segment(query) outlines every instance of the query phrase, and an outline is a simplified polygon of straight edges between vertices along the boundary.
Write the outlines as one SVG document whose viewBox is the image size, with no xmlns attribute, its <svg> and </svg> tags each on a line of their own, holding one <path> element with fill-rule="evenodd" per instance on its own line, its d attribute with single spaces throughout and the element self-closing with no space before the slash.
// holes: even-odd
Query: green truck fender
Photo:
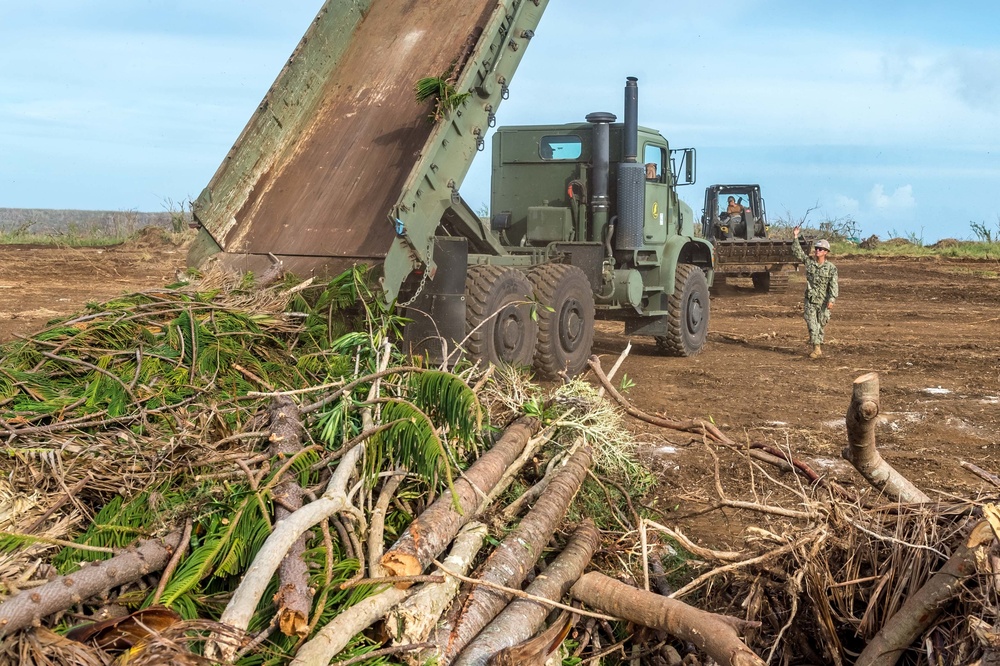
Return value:
<svg viewBox="0 0 1000 666">
<path fill-rule="evenodd" d="M 692 264 L 700 267 L 705 271 L 708 285 L 712 286 L 714 275 L 714 258 L 713 247 L 706 239 L 690 236 L 671 236 L 664 245 L 662 259 L 664 291 L 668 294 L 673 293 L 675 286 L 675 275 L 677 265 L 683 263 Z"/>
</svg>

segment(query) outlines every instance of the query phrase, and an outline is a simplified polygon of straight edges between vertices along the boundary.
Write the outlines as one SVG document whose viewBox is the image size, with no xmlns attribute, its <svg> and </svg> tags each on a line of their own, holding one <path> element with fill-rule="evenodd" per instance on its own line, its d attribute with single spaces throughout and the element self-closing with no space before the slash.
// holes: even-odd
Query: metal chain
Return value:
<svg viewBox="0 0 1000 666">
<path fill-rule="evenodd" d="M 404 303 L 397 302 L 397 308 L 403 308 L 407 307 L 416 301 L 416 300 L 420 295 L 426 284 L 430 272 L 425 269 L 417 289 L 412 298 Z"/>
</svg>

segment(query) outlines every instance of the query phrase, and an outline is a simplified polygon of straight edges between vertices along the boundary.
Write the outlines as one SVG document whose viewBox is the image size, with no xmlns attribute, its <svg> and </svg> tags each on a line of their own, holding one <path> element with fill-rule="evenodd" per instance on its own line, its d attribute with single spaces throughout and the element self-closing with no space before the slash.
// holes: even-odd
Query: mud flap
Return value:
<svg viewBox="0 0 1000 666">
<path fill-rule="evenodd" d="M 403 347 L 410 355 L 423 357 L 430 365 L 440 365 L 445 359 L 445 355 L 452 353 L 465 336 L 465 295 L 468 254 L 468 241 L 459 237 L 434 237 L 435 246 L 433 255 L 437 268 L 434 278 L 426 280 L 416 297 L 401 313 L 411 320 L 404 328 Z"/>
</svg>

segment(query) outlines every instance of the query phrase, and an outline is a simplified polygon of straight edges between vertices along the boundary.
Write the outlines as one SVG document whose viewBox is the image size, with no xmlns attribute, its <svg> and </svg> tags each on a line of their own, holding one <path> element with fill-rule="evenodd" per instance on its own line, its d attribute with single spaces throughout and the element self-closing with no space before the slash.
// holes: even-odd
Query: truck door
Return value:
<svg viewBox="0 0 1000 666">
<path fill-rule="evenodd" d="M 670 187 L 669 182 L 669 172 L 666 168 L 667 162 L 667 147 L 650 143 L 646 143 L 643 150 L 643 159 L 646 170 L 644 232 L 644 240 L 646 244 L 655 245 L 660 245 L 666 242 L 667 234 L 667 225 L 670 218 L 668 208 Z"/>
</svg>

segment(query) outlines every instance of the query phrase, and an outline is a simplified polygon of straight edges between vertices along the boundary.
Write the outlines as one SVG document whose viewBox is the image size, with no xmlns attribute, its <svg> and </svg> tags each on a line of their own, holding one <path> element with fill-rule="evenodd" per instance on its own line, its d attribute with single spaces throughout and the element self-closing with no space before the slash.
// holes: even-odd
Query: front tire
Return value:
<svg viewBox="0 0 1000 666">
<path fill-rule="evenodd" d="M 694 356 L 702 350 L 707 337 L 710 315 L 710 306 L 709 291 L 705 274 L 699 267 L 689 264 L 679 264 L 676 269 L 674 293 L 668 298 L 667 327 L 667 336 L 656 336 L 657 347 L 669 355 L 685 357 Z"/>
<path fill-rule="evenodd" d="M 563 264 L 546 264 L 532 269 L 528 275 L 538 303 L 537 311 L 538 337 L 535 349 L 534 365 L 540 376 L 547 379 L 554 379 L 564 372 L 570 377 L 577 375 L 586 365 L 591 353 L 594 333 L 595 310 L 593 293 L 586 275 L 579 267 Z"/>
<path fill-rule="evenodd" d="M 471 361 L 494 365 L 527 366 L 531 365 L 537 338 L 537 326 L 531 316 L 532 298 L 532 287 L 526 276 L 516 269 L 489 265 L 469 267 L 466 285 L 466 351 Z"/>
</svg>

